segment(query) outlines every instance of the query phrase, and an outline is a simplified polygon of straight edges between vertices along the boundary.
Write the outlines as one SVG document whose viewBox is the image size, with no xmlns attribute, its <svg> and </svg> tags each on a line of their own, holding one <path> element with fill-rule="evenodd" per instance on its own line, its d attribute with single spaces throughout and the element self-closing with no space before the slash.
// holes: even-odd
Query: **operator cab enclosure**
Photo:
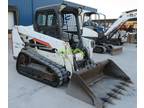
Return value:
<svg viewBox="0 0 144 108">
<path fill-rule="evenodd" d="M 76 6 L 75 6 L 72 4 L 62 3 L 64 4 L 58 5 L 60 4 L 54 5 L 52 5 L 44 7 L 37 9 L 35 13 L 34 24 L 34 30 L 36 31 L 47 35 L 61 40 L 71 42 L 70 44 L 73 43 L 79 43 L 79 41 L 81 41 L 80 35 L 82 30 L 79 29 L 83 27 L 80 27 L 80 26 L 79 18 L 81 10 L 80 7 Z"/>
</svg>

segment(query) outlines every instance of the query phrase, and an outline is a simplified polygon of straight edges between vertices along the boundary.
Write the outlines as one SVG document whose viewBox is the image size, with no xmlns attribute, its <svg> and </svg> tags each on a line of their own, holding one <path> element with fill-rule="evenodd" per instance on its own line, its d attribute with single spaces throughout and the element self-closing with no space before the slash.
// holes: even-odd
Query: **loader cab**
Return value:
<svg viewBox="0 0 144 108">
<path fill-rule="evenodd" d="M 35 31 L 42 33 L 47 35 L 64 41 L 68 41 L 70 44 L 75 43 L 79 43 L 79 42 L 81 39 L 80 35 L 82 34 L 81 30 L 79 29 L 83 27 L 80 27 L 79 18 L 81 10 L 77 7 L 70 6 L 68 5 L 63 4 L 59 5 L 49 6 L 43 8 L 37 9 L 35 16 L 34 23 L 34 27 Z M 72 45 L 70 46 L 74 46 L 76 45 Z"/>
<path fill-rule="evenodd" d="M 65 42 L 69 42 L 69 43 L 71 47 L 71 48 L 75 49 L 76 48 L 81 44 L 82 46 L 81 34 L 82 36 L 82 28 L 81 30 L 82 26 L 80 24 L 80 17 L 81 19 L 79 9 L 74 7 L 69 6 L 67 7 L 66 7 L 62 10 L 60 14 L 61 18 L 60 22 L 62 23 L 60 23 L 61 27 L 61 36 L 62 40 L 67 41 Z"/>
<path fill-rule="evenodd" d="M 57 38 L 59 38 L 60 32 L 59 22 L 57 21 L 60 21 L 56 19 L 58 19 L 58 15 L 56 10 L 52 8 L 41 8 L 43 9 L 39 9 L 36 11 L 35 18 L 34 27 L 35 31 L 51 36 Z"/>
<path fill-rule="evenodd" d="M 88 28 L 92 29 L 98 33 L 104 33 L 105 31 L 105 30 L 106 24 L 105 26 L 106 22 L 106 15 L 102 14 L 103 13 L 91 12 L 85 12 L 83 16 L 83 26 Z M 103 26 L 102 23 L 100 21 L 102 18 L 104 21 Z"/>
</svg>

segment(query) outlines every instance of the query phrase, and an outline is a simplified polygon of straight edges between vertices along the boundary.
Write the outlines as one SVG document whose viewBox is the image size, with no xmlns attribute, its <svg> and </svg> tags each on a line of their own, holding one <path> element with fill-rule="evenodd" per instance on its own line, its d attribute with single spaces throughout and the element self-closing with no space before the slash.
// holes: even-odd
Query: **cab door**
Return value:
<svg viewBox="0 0 144 108">
<path fill-rule="evenodd" d="M 37 31 L 52 37 L 59 38 L 60 36 L 60 29 L 58 21 L 58 17 L 56 13 L 53 9 L 50 9 L 48 10 L 37 12 L 36 19 L 36 28 L 35 26 L 36 30 Z"/>
</svg>

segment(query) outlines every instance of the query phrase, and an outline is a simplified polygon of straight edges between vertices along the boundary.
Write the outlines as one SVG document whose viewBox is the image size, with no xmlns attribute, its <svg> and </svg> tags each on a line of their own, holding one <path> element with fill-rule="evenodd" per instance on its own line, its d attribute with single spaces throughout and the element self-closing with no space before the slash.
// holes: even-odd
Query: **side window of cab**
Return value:
<svg viewBox="0 0 144 108">
<path fill-rule="evenodd" d="M 50 9 L 46 10 L 37 12 L 36 21 L 36 26 L 35 24 L 36 31 L 37 31 L 39 32 L 55 38 L 59 38 L 60 36 L 60 30 L 58 22 L 57 15 L 54 10 Z"/>
<path fill-rule="evenodd" d="M 38 16 L 37 20 L 37 24 L 40 26 L 45 26 L 46 24 L 46 15 L 42 13 L 41 12 Z"/>
</svg>

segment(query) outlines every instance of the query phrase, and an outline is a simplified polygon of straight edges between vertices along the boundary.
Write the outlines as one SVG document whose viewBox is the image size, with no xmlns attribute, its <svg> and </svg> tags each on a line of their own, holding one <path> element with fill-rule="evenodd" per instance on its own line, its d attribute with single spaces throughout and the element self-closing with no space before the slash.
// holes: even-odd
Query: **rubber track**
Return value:
<svg viewBox="0 0 144 108">
<path fill-rule="evenodd" d="M 27 55 L 31 58 L 37 61 L 46 66 L 48 66 L 56 72 L 59 78 L 59 85 L 57 86 L 61 86 L 63 84 L 68 82 L 70 74 L 70 72 L 66 71 L 66 69 L 62 66 L 50 60 L 45 57 L 42 56 L 32 49 L 25 49 L 27 50 L 23 49 L 22 48 L 21 53 L 23 53 Z"/>
</svg>

